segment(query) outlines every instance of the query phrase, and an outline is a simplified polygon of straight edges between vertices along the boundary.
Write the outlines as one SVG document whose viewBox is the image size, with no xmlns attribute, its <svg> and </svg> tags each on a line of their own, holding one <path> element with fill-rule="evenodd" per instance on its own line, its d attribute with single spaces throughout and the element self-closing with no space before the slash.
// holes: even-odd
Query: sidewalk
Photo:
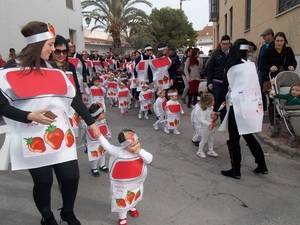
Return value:
<svg viewBox="0 0 300 225">
<path fill-rule="evenodd" d="M 293 158 L 300 160 L 300 142 L 299 140 L 297 146 L 292 148 L 293 147 L 288 146 L 289 135 L 285 130 L 283 127 L 282 130 L 281 128 L 279 137 L 270 137 L 269 126 L 269 124 L 264 122 L 262 132 L 258 134 L 257 135 L 260 140 L 265 143 L 271 146 L 274 150 L 284 154 L 288 155 Z"/>
</svg>

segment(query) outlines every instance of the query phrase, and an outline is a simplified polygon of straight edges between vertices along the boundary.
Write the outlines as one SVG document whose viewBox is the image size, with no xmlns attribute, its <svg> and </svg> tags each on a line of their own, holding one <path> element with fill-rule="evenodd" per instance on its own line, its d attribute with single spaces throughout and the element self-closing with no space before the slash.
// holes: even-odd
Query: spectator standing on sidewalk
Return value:
<svg viewBox="0 0 300 225">
<path fill-rule="evenodd" d="M 207 83 L 209 91 L 213 92 L 214 98 L 217 99 L 220 93 L 221 87 L 223 82 L 224 74 L 224 70 L 226 65 L 227 57 L 229 53 L 231 45 L 231 40 L 229 36 L 228 35 L 224 35 L 221 39 L 220 46 L 217 50 L 214 51 L 209 61 L 207 72 L 208 77 L 207 78 Z M 221 119 L 222 121 L 226 113 L 225 109 L 221 111 Z"/>
<path fill-rule="evenodd" d="M 261 35 L 265 43 L 262 45 L 259 51 L 259 53 L 257 61 L 257 67 L 260 85 L 261 85 L 262 95 L 263 104 L 264 110 L 265 112 L 267 109 L 267 100 L 265 91 L 263 87 L 264 81 L 264 79 L 268 77 L 268 71 L 269 73 L 267 66 L 263 60 L 266 51 L 270 46 L 272 42 L 273 44 L 274 38 L 274 32 L 271 28 L 267 28 Z"/>
<path fill-rule="evenodd" d="M 286 71 L 294 71 L 297 66 L 297 62 L 293 50 L 288 45 L 287 47 L 288 42 L 285 33 L 279 32 L 274 36 L 274 41 L 266 51 L 263 58 L 263 64 L 266 65 L 267 70 L 265 70 L 270 72 L 271 78 L 275 78 L 279 72 Z M 279 132 L 277 127 L 275 125 L 275 112 L 274 108 L 273 99 L 269 98 L 269 106 L 268 108 L 269 118 L 271 126 L 270 128 L 271 132 L 271 136 L 277 136 Z M 264 85 L 272 87 L 268 76 L 263 79 L 266 80 L 269 85 Z"/>
<path fill-rule="evenodd" d="M 186 101 L 186 97 L 188 94 L 189 89 L 189 85 L 186 77 L 184 72 L 182 73 L 182 77 L 184 84 L 184 89 L 182 95 L 182 99 L 184 104 Z M 185 52 L 185 54 L 182 60 L 183 71 L 185 71 L 185 61 L 190 57 L 192 52 L 192 48 L 188 48 Z"/>
</svg>

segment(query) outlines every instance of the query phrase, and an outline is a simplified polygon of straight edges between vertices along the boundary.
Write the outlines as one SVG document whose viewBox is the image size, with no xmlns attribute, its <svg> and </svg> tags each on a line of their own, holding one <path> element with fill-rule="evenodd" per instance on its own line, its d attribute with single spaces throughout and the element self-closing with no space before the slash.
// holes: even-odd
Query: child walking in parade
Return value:
<svg viewBox="0 0 300 225">
<path fill-rule="evenodd" d="M 128 112 L 130 103 L 130 99 L 131 97 L 129 89 L 128 90 L 127 85 L 124 81 L 120 81 L 122 82 L 119 82 L 118 95 L 118 101 L 120 112 L 122 116 L 127 115 L 128 115 Z"/>
<path fill-rule="evenodd" d="M 92 82 L 92 86 L 90 87 L 91 101 L 92 105 L 94 103 L 100 103 L 104 110 L 105 112 L 106 110 L 105 101 L 105 97 L 106 91 L 102 84 L 102 83 L 99 77 L 93 77 Z"/>
<path fill-rule="evenodd" d="M 165 96 L 166 93 L 165 90 L 164 90 L 160 88 L 160 89 L 157 90 L 157 93 L 158 97 L 155 102 L 153 106 L 154 112 L 157 118 L 157 120 L 153 125 L 153 126 L 155 130 L 159 130 L 159 126 L 164 127 L 166 120 L 166 106 L 167 100 Z"/>
<path fill-rule="evenodd" d="M 207 155 L 211 156 L 212 157 L 218 157 L 218 155 L 214 150 L 214 129 L 215 125 L 211 117 L 211 114 L 213 110 L 214 102 L 214 98 L 212 94 L 208 93 L 203 93 L 200 98 L 200 102 L 196 105 L 191 114 L 191 119 L 193 126 L 195 130 L 195 134 L 192 140 L 194 142 L 198 142 L 200 141 L 198 150 L 196 154 L 201 158 L 206 158 L 206 153 L 205 155 L 204 148 L 207 143 L 208 145 L 208 150 Z"/>
<path fill-rule="evenodd" d="M 169 101 L 167 101 L 166 106 L 167 124 L 164 129 L 164 132 L 168 134 L 171 132 L 169 131 L 173 131 L 174 134 L 179 135 L 180 133 L 178 129 L 180 121 L 180 114 L 184 114 L 182 107 L 178 100 L 178 93 L 176 89 L 170 89 L 168 92 Z"/>
<path fill-rule="evenodd" d="M 118 134 L 118 140 L 122 147 L 111 145 L 102 134 L 99 138 L 101 145 L 111 156 L 109 166 L 110 170 L 111 192 L 111 211 L 118 213 L 118 225 L 127 225 L 127 212 L 132 217 L 138 217 L 140 214 L 136 207 L 137 204 L 142 200 L 144 192 L 144 184 L 147 174 L 147 164 L 151 163 L 153 158 L 152 154 L 141 148 L 141 144 L 137 135 L 133 130 L 125 129 Z"/>
<path fill-rule="evenodd" d="M 106 159 L 105 154 L 105 152 L 102 146 L 100 145 L 98 140 L 94 133 L 91 129 L 86 129 L 86 145 L 88 157 L 89 163 L 90 161 L 91 172 L 93 176 L 98 176 L 100 175 L 100 171 L 104 172 L 108 172 L 108 169 L 105 164 Z M 97 127 L 98 127 L 102 135 L 109 139 L 111 138 L 111 135 L 106 121 L 105 114 L 103 107 L 99 104 L 94 104 L 90 105 L 89 112 L 90 112 L 92 117 L 95 119 Z"/>
<path fill-rule="evenodd" d="M 144 83 L 141 84 L 142 90 L 139 95 L 140 107 L 139 113 L 138 116 L 139 119 L 142 119 L 143 114 L 145 116 L 143 117 L 147 120 L 149 119 L 148 115 L 148 111 L 151 110 L 152 106 L 153 96 L 153 91 L 150 89 L 148 84 L 144 82 Z"/>
<path fill-rule="evenodd" d="M 106 82 L 107 90 L 107 98 L 110 99 L 111 107 L 116 106 L 117 104 L 117 96 L 118 88 L 118 84 L 116 80 L 113 76 L 114 75 L 111 75 Z"/>
</svg>

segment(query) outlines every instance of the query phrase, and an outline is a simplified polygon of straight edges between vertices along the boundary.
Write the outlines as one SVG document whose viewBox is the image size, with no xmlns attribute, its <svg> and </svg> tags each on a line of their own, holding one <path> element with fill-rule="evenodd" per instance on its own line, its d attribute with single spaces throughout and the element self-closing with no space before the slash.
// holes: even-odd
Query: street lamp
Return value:
<svg viewBox="0 0 300 225">
<path fill-rule="evenodd" d="M 89 27 L 91 20 L 91 18 L 89 17 L 87 17 L 86 16 L 85 21 L 87 25 L 87 27 Z"/>
<path fill-rule="evenodd" d="M 180 0 L 180 10 L 182 10 L 182 2 L 185 1 L 190 1 L 188 0 Z"/>
</svg>

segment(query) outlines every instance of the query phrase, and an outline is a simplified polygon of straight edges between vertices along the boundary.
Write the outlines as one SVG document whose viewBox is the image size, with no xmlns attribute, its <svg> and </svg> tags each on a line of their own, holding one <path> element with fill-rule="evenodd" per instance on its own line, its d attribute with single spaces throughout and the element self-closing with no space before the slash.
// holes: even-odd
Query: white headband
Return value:
<svg viewBox="0 0 300 225">
<path fill-rule="evenodd" d="M 91 114 L 92 117 L 96 117 L 102 113 L 104 112 L 103 108 L 99 108 L 96 112 L 92 113 Z"/>
<path fill-rule="evenodd" d="M 161 47 L 163 48 L 158 48 L 158 51 L 163 51 L 169 48 L 167 47 Z"/>
<path fill-rule="evenodd" d="M 154 49 L 150 46 L 149 46 L 144 49 L 146 50 L 152 50 Z"/>
<path fill-rule="evenodd" d="M 54 37 L 54 35 L 48 31 L 46 32 L 36 34 L 26 37 L 25 38 L 27 44 L 31 44 L 43 41 L 48 40 Z"/>
<path fill-rule="evenodd" d="M 176 92 L 172 93 L 168 93 L 168 96 L 177 96 L 179 94 Z"/>
<path fill-rule="evenodd" d="M 240 46 L 240 50 L 249 50 L 249 45 L 243 44 L 241 45 Z"/>
</svg>

